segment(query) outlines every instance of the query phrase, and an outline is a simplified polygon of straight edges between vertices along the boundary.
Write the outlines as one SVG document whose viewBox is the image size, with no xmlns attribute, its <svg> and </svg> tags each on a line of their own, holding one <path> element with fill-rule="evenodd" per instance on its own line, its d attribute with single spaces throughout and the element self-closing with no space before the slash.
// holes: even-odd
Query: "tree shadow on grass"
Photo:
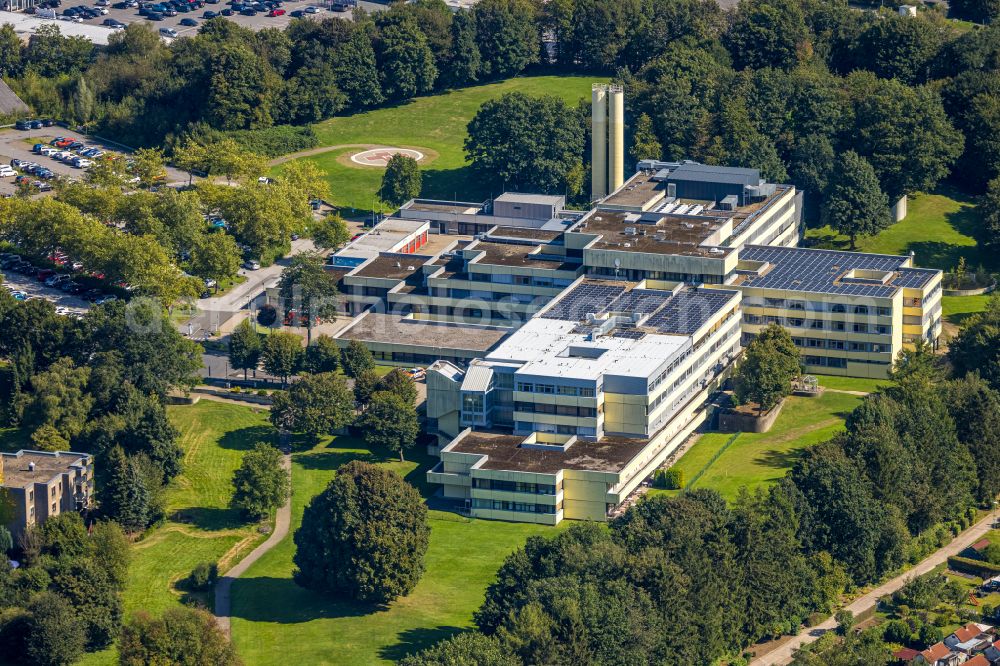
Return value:
<svg viewBox="0 0 1000 666">
<path fill-rule="evenodd" d="M 786 470 L 791 468 L 796 463 L 803 453 L 802 449 L 796 449 L 785 451 L 779 451 L 772 449 L 763 452 L 755 458 L 754 462 L 761 465 L 775 469 Z"/>
<path fill-rule="evenodd" d="M 302 468 L 313 470 L 325 470 L 332 471 L 353 460 L 360 460 L 365 462 L 374 463 L 379 462 L 378 458 L 371 454 L 354 451 L 328 451 L 324 452 L 296 456 L 295 460 Z"/>
<path fill-rule="evenodd" d="M 258 443 L 262 442 L 272 444 L 276 444 L 276 432 L 273 427 L 264 425 L 255 425 L 226 432 L 218 441 L 219 446 L 225 449 L 247 451 L 252 449 Z"/>
<path fill-rule="evenodd" d="M 239 512 L 228 508 L 206 507 L 186 507 L 177 510 L 171 514 L 170 519 L 175 523 L 188 524 L 203 530 L 212 531 L 235 529 L 246 526 L 247 522 L 242 519 Z"/>
<path fill-rule="evenodd" d="M 956 245 L 939 241 L 916 241 L 908 243 L 906 250 L 914 252 L 915 256 L 915 264 L 921 267 L 941 269 L 947 271 L 954 270 L 961 257 L 965 257 L 970 269 L 974 269 L 979 263 L 979 252 L 975 246 L 966 246 Z"/>
<path fill-rule="evenodd" d="M 427 648 L 438 642 L 452 637 L 469 630 L 458 627 L 450 626 L 439 626 L 426 628 L 416 628 L 403 631 L 397 635 L 398 643 L 380 648 L 378 653 L 380 658 L 393 662 L 397 662 L 408 656 Z"/>
<path fill-rule="evenodd" d="M 429 168 L 422 171 L 422 178 L 421 197 L 428 198 L 450 200 L 455 200 L 456 196 L 461 200 L 477 201 L 489 195 L 489 190 L 478 183 L 470 167 L 466 166 L 452 169 L 439 169 Z M 495 191 L 494 196 L 501 195 L 502 191 Z"/>
<path fill-rule="evenodd" d="M 255 577 L 235 579 L 232 584 L 232 616 L 255 622 L 270 622 L 284 624 L 302 623 L 324 618 L 358 617 L 384 610 L 382 606 L 358 603 L 347 600 L 341 600 L 302 588 L 290 578 Z"/>
</svg>

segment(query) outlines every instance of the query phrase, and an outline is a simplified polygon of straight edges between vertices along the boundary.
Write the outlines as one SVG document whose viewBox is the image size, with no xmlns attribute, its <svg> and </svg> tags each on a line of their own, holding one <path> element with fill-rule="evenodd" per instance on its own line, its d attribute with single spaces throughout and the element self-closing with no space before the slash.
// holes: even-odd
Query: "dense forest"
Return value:
<svg viewBox="0 0 1000 666">
<path fill-rule="evenodd" d="M 37 111 L 72 119 L 133 145 L 176 145 L 221 131 L 248 132 L 312 122 L 433 92 L 533 72 L 571 72 L 610 76 L 626 85 L 634 157 L 691 158 L 710 162 L 756 166 L 771 180 L 790 180 L 814 195 L 811 206 L 834 185 L 844 152 L 855 151 L 862 169 L 874 169 L 881 191 L 891 202 L 906 193 L 928 189 L 949 175 L 969 191 L 980 192 L 1000 171 L 996 139 L 1000 134 L 1000 26 L 970 28 L 930 9 L 910 18 L 888 11 L 849 10 L 846 2 L 807 0 L 747 0 L 728 13 L 711 0 L 561 0 L 543 3 L 526 0 L 482 0 L 470 11 L 453 12 L 440 0 L 420 0 L 368 16 L 358 11 L 353 19 L 296 20 L 285 30 L 265 29 L 255 33 L 220 18 L 206 21 L 197 36 L 165 44 L 149 29 L 137 24 L 112 36 L 107 48 L 41 31 L 23 47 L 9 28 L 0 29 L 0 72 Z M 555 158 L 556 181 L 549 168 L 536 182 L 530 167 L 513 174 L 517 186 L 578 190 L 586 180 L 586 113 L 528 117 L 574 147 Z"/>
</svg>

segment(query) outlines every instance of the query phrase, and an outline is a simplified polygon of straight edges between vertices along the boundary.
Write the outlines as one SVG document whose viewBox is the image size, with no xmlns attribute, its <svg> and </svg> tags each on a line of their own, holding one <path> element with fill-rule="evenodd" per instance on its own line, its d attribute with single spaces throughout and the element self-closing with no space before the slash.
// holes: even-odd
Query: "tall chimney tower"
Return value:
<svg viewBox="0 0 1000 666">
<path fill-rule="evenodd" d="M 608 165 L 608 192 L 613 192 L 623 185 L 624 181 L 624 94 L 622 85 L 612 85 L 609 89 L 609 102 L 608 102 L 610 121 L 608 129 L 609 133 Z"/>
<path fill-rule="evenodd" d="M 592 85 L 592 190 L 591 199 L 595 200 L 605 197 L 608 193 L 609 176 L 608 171 L 608 127 L 607 102 L 608 84 L 596 83 Z"/>
</svg>

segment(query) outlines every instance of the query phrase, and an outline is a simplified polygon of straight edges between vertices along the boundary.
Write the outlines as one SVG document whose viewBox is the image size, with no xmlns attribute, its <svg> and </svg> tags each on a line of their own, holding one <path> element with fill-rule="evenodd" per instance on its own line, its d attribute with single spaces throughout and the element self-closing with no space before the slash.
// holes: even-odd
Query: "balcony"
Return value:
<svg viewBox="0 0 1000 666">
<path fill-rule="evenodd" d="M 471 477 L 468 475 L 444 471 L 444 462 L 438 462 L 432 469 L 427 472 L 427 482 L 445 485 L 458 485 L 467 487 L 471 487 Z"/>
</svg>

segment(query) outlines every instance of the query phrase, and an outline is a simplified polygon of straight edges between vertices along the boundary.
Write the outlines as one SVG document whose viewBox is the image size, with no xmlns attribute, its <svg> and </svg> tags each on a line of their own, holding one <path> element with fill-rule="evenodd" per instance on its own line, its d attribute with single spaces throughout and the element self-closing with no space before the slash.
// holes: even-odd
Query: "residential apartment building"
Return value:
<svg viewBox="0 0 1000 666">
<path fill-rule="evenodd" d="M 12 520 L 7 526 L 16 538 L 29 526 L 40 524 L 50 517 L 68 511 L 83 511 L 91 508 L 94 489 L 93 458 L 88 454 L 65 451 L 49 452 L 22 450 L 15 453 L 0 453 L 0 486 L 12 508 Z"/>
</svg>

